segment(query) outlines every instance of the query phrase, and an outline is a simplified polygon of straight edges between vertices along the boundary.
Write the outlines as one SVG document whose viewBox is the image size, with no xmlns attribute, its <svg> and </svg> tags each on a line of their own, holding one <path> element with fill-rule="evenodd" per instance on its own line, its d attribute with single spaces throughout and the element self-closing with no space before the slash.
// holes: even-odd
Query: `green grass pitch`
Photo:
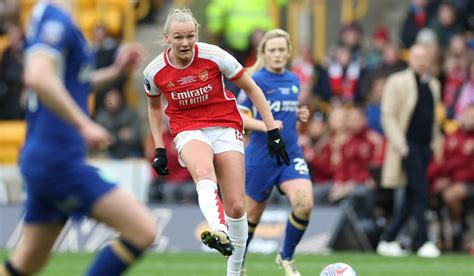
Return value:
<svg viewBox="0 0 474 276">
<path fill-rule="evenodd" d="M 337 262 L 344 262 L 349 264 L 357 271 L 360 276 L 411 276 L 434 276 L 457 275 L 474 276 L 474 256 L 464 255 L 444 255 L 438 259 L 426 259 L 413 256 L 398 258 L 386 258 L 371 254 L 366 254 L 359 252 L 345 252 L 326 255 L 295 255 L 296 263 L 303 275 L 310 275 L 319 276 L 319 273 L 326 264 Z M 194 275 L 217 276 L 225 275 L 226 264 L 224 258 L 216 253 L 164 253 L 160 254 L 152 253 L 147 255 L 131 270 L 126 274 L 131 276 L 160 275 L 183 275 L 190 276 Z M 70 276 L 83 275 L 93 255 L 84 253 L 55 253 L 48 265 L 40 275 L 47 276 L 65 275 Z M 274 263 L 274 255 L 249 254 L 247 261 L 248 275 L 268 275 L 275 276 L 284 274 L 278 269 Z M 6 259 L 7 251 L 0 251 L 0 259 Z"/>
</svg>

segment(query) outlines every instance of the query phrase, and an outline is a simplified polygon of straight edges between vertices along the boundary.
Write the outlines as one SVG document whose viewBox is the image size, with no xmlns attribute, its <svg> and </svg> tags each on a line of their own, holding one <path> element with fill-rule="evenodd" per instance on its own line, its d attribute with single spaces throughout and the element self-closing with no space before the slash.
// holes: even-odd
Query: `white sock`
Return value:
<svg viewBox="0 0 474 276">
<path fill-rule="evenodd" d="M 201 210 L 210 228 L 215 231 L 223 231 L 227 233 L 227 226 L 225 220 L 224 208 L 218 195 L 217 184 L 212 181 L 207 179 L 199 180 L 196 185 L 196 189 L 198 194 L 198 202 Z"/>
<path fill-rule="evenodd" d="M 235 219 L 225 216 L 229 227 L 228 231 L 228 235 L 234 246 L 235 250 L 233 254 L 228 258 L 227 265 L 227 276 L 236 275 L 240 275 L 240 271 L 242 266 L 248 234 L 247 214 L 245 213 L 241 218 Z"/>
</svg>

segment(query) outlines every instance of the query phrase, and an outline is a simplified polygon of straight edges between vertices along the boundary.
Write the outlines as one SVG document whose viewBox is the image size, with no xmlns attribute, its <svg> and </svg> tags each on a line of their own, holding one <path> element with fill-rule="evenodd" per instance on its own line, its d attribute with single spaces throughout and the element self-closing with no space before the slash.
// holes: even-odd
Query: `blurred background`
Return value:
<svg viewBox="0 0 474 276">
<path fill-rule="evenodd" d="M 474 115 L 460 120 L 474 105 L 474 1 L 461 0 L 191 0 L 77 0 L 73 15 L 97 56 L 96 68 L 112 64 L 117 51 L 122 45 L 136 40 L 146 48 L 146 64 L 167 47 L 161 44 L 162 27 L 170 8 L 190 8 L 201 25 L 200 41 L 216 44 L 229 51 L 246 67 L 253 65 L 257 45 L 265 30 L 277 27 L 287 30 L 291 35 L 293 50 L 289 69 L 301 77 L 301 105 L 307 105 L 312 113 L 311 120 L 299 126 L 300 140 L 314 183 L 315 207 L 313 225 L 299 248 L 300 252 L 345 249 L 373 250 L 397 202 L 397 191 L 381 188 L 380 178 L 386 141 L 381 124 L 380 102 L 387 76 L 406 68 L 407 49 L 416 42 L 429 46 L 432 59 L 431 74 L 439 79 L 442 85 L 442 101 L 436 111 L 443 135 L 448 136 L 459 131 L 474 132 Z M 113 134 L 116 142 L 103 151 L 90 152 L 90 162 L 118 179 L 143 202 L 171 212 L 167 214 L 189 217 L 190 230 L 200 226 L 200 218 L 195 189 L 190 176 L 185 169 L 179 167 L 172 137 L 166 129 L 164 135 L 171 175 L 165 178 L 156 176 L 150 166 L 155 151 L 149 130 L 142 72 L 144 65 L 139 70 L 90 97 L 91 116 Z M 24 32 L 35 0 L 0 0 L 0 247 L 11 248 L 14 239 L 24 194 L 17 164 L 25 133 L 24 109 L 25 103 L 22 75 Z M 448 189 L 439 189 L 439 181 L 456 182 L 452 179 L 438 179 L 434 173 L 430 178 L 430 237 L 444 251 L 474 253 L 474 211 L 473 198 L 467 199 L 445 194 Z M 278 242 L 283 235 L 288 202 L 275 191 L 270 200 L 271 206 L 250 251 L 269 252 L 277 250 Z M 364 158 L 350 161 L 357 163 L 358 171 L 347 179 L 339 179 L 340 160 L 345 158 L 342 149 L 349 138 L 365 132 L 362 142 L 370 145 Z M 464 149 L 462 166 L 474 164 L 474 139 L 453 141 Z M 336 196 L 328 196 L 328 189 L 334 182 L 347 184 L 346 189 Z M 403 244 L 411 243 L 409 237 L 411 229 L 410 224 L 400 238 Z M 280 225 L 275 234 L 264 225 Z M 164 222 L 163 234 L 175 232 Z M 474 185 L 474 178 L 462 179 L 469 185 Z M 462 216 L 453 219 L 453 211 Z M 234 93 L 238 93 L 233 86 L 228 88 Z M 192 250 L 183 244 L 182 250 Z"/>
</svg>

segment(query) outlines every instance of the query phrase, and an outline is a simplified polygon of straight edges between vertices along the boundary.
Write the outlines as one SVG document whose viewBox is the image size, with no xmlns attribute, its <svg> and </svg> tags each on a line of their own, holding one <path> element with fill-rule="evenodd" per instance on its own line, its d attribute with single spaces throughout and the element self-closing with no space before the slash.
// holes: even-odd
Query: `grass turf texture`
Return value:
<svg viewBox="0 0 474 276">
<path fill-rule="evenodd" d="M 400 258 L 386 258 L 373 254 L 366 254 L 358 252 L 345 252 L 326 255 L 296 255 L 296 263 L 302 275 L 313 275 L 318 276 L 323 267 L 330 263 L 345 262 L 352 266 L 360 276 L 401 275 L 430 276 L 459 275 L 474 276 L 474 256 L 464 255 L 445 255 L 437 259 L 427 259 L 411 256 Z M 126 275 L 183 275 L 190 276 L 195 275 L 218 276 L 225 275 L 226 263 L 225 259 L 217 253 L 165 253 L 159 254 L 153 253 L 147 255 L 134 267 Z M 56 253 L 40 275 L 48 276 L 65 275 L 71 276 L 78 275 L 83 275 L 94 255 L 83 253 Z M 283 275 L 282 271 L 278 269 L 274 263 L 274 255 L 249 254 L 246 264 L 248 275 Z M 7 255 L 7 251 L 0 251 L 0 259 L 4 260 Z"/>
</svg>

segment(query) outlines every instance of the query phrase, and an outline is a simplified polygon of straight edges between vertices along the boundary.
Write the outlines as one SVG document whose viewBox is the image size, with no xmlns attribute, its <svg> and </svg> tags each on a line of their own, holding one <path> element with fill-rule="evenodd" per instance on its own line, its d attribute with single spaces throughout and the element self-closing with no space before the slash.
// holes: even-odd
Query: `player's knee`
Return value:
<svg viewBox="0 0 474 276">
<path fill-rule="evenodd" d="M 135 246 L 140 249 L 144 250 L 151 246 L 155 241 L 157 237 L 157 228 L 155 224 L 150 223 L 145 226 L 146 227 L 141 227 L 128 235 L 128 236 L 123 235 L 124 239 L 129 241 L 130 242 Z"/>
<path fill-rule="evenodd" d="M 227 209 L 225 211 L 228 217 L 235 218 L 235 219 L 240 218 L 244 215 L 245 212 L 244 203 L 243 201 L 237 201 L 228 205 Z"/>
<path fill-rule="evenodd" d="M 302 202 L 298 203 L 300 204 L 295 204 L 293 207 L 293 212 L 299 217 L 305 219 L 309 218 L 313 208 L 313 202 L 311 201 L 306 201 Z"/>
<path fill-rule="evenodd" d="M 48 261 L 49 257 L 49 253 L 41 253 L 39 254 L 31 255 L 23 261 L 19 262 L 15 265 L 15 269 L 20 273 L 21 271 L 21 275 L 30 275 L 38 273 L 46 264 Z"/>
<path fill-rule="evenodd" d="M 214 172 L 213 174 L 213 169 L 211 166 L 207 166 L 203 165 L 197 167 L 194 172 L 195 177 L 199 182 L 199 180 L 208 179 L 215 181 Z"/>
<path fill-rule="evenodd" d="M 156 225 L 150 225 L 150 226 L 142 230 L 140 234 L 141 235 L 140 242 L 140 247 L 143 249 L 150 247 L 155 241 L 157 237 L 157 230 Z"/>
</svg>

